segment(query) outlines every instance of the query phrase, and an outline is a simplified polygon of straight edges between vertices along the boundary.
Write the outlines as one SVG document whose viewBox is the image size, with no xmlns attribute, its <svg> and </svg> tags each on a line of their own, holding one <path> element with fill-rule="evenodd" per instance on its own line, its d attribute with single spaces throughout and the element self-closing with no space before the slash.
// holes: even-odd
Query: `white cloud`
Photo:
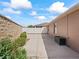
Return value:
<svg viewBox="0 0 79 59">
<path fill-rule="evenodd" d="M 32 11 L 30 15 L 32 16 L 36 16 L 37 14 L 37 12 L 36 11 Z"/>
<path fill-rule="evenodd" d="M 16 8 L 32 8 L 32 5 L 30 1 L 26 0 L 11 0 L 11 7 Z"/>
<path fill-rule="evenodd" d="M 37 16 L 35 17 L 39 20 L 45 20 L 47 18 L 44 16 Z"/>
<path fill-rule="evenodd" d="M 62 13 L 66 11 L 67 9 L 68 11 L 68 8 L 64 6 L 64 2 L 56 2 L 52 4 L 48 9 L 50 12 L 54 11 L 60 13 Z"/>
<path fill-rule="evenodd" d="M 1 11 L 5 12 L 15 14 L 21 14 L 21 11 L 14 10 L 11 8 L 5 8 Z"/>
<path fill-rule="evenodd" d="M 38 16 L 37 12 L 36 11 L 32 11 L 30 15 L 33 16 L 35 17 L 33 18 L 37 18 L 35 19 L 42 21 L 46 19 L 46 17 L 44 16 Z"/>
<path fill-rule="evenodd" d="M 28 0 L 10 0 L 10 4 L 9 2 L 0 2 L 0 4 L 1 4 L 5 6 L 7 6 L 13 8 L 32 8 L 32 3 Z"/>
<path fill-rule="evenodd" d="M 9 8 L 10 4 L 9 2 L 8 2 L 0 2 L 0 5 L 8 6 Z"/>
</svg>

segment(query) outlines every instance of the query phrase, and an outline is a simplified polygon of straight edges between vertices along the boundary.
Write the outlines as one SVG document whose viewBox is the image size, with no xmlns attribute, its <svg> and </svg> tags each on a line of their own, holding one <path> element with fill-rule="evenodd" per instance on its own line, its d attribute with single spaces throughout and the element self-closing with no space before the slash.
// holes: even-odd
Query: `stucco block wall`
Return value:
<svg viewBox="0 0 79 59">
<path fill-rule="evenodd" d="M 13 22 L 8 20 L 5 18 L 1 16 L 0 17 L 0 38 L 5 37 L 9 35 L 10 37 L 11 35 L 13 39 L 14 37 L 14 39 L 18 37 L 22 31 L 21 28 L 22 27 L 18 25 Z"/>
<path fill-rule="evenodd" d="M 68 34 L 69 36 L 68 45 L 74 49 L 75 50 L 79 52 L 79 10 L 76 11 L 68 15 Z"/>
<path fill-rule="evenodd" d="M 54 22 L 56 23 L 57 33 L 56 35 L 60 36 L 67 37 L 67 16 L 66 16 L 62 18 L 61 17 L 58 21 Z"/>
</svg>

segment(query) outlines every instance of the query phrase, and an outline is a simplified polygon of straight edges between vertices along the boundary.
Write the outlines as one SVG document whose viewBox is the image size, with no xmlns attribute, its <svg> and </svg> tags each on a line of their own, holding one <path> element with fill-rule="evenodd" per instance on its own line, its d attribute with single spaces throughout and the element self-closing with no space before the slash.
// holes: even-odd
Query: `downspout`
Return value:
<svg viewBox="0 0 79 59">
<path fill-rule="evenodd" d="M 69 41 L 68 43 L 69 39 L 69 26 L 68 15 L 67 16 L 67 36 L 66 40 L 67 38 L 66 42 L 68 47 L 69 47 Z"/>
<path fill-rule="evenodd" d="M 69 35 L 68 26 L 69 25 L 68 22 L 68 14 L 67 16 L 67 39 L 69 39 Z"/>
</svg>

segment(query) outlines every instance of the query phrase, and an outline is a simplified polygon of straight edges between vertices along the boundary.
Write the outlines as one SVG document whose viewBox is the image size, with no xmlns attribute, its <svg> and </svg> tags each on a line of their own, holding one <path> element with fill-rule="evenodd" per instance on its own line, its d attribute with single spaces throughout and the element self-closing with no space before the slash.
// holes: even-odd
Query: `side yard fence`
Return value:
<svg viewBox="0 0 79 59">
<path fill-rule="evenodd" d="M 48 33 L 48 31 L 46 27 L 42 27 L 44 28 L 23 28 L 23 32 L 24 31 L 28 33 Z"/>
</svg>

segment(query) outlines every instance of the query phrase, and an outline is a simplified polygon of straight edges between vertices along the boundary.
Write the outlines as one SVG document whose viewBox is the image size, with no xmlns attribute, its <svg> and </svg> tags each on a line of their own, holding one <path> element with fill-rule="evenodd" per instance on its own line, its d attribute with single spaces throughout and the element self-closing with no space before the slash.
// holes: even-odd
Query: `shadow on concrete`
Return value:
<svg viewBox="0 0 79 59">
<path fill-rule="evenodd" d="M 49 35 L 45 33 L 45 35 L 43 32 L 42 37 L 45 47 L 48 57 L 48 59 L 79 59 L 79 53 L 76 52 L 66 46 L 61 46 L 56 43 L 55 43 L 54 39 L 49 37 Z"/>
<path fill-rule="evenodd" d="M 51 47 L 56 44 L 52 43 L 53 39 L 50 38 L 48 34 L 44 34 L 43 32 L 42 37 L 45 47 L 48 57 L 48 59 L 51 58 L 51 59 L 55 57 L 52 57 L 52 50 L 55 50 Z"/>
</svg>

